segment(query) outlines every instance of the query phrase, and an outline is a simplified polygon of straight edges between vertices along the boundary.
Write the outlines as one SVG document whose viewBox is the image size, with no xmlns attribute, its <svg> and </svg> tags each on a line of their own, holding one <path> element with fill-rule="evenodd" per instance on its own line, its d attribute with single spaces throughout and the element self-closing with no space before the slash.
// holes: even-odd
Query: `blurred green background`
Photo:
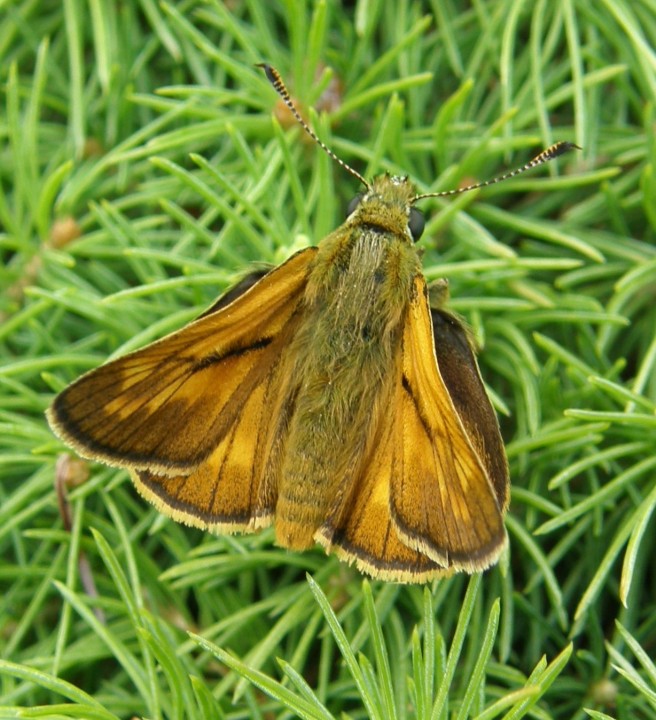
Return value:
<svg viewBox="0 0 656 720">
<path fill-rule="evenodd" d="M 653 564 L 656 445 L 656 182 L 655 178 L 656 6 L 653 0 L 420 2 L 138 2 L 4 0 L 0 5 L 0 627 L 0 716 L 67 718 L 333 718 L 656 718 L 656 581 Z M 460 575 L 424 588 L 370 582 L 318 549 L 298 555 L 275 548 L 270 531 L 247 537 L 214 537 L 167 521 L 137 496 L 125 473 L 95 465 L 68 468 L 88 481 L 68 489 L 69 523 L 58 509 L 55 461 L 65 449 L 51 434 L 42 415 L 54 394 L 87 369 L 169 332 L 194 317 L 254 262 L 278 263 L 339 225 L 358 184 L 301 135 L 254 64 L 265 60 L 279 69 L 301 110 L 330 148 L 367 177 L 385 171 L 409 175 L 422 191 L 449 189 L 520 165 L 555 140 L 570 140 L 584 148 L 525 176 L 451 201 L 426 200 L 427 227 L 421 242 L 427 279 L 449 278 L 453 308 L 469 321 L 481 346 L 480 367 L 500 414 L 514 485 L 507 524 L 511 548 L 498 567 L 471 579 Z"/>
</svg>

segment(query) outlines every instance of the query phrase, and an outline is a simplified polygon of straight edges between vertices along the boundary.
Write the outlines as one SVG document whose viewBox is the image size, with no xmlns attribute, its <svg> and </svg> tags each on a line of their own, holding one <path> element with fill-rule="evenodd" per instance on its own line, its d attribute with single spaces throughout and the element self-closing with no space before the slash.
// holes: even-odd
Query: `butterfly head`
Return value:
<svg viewBox="0 0 656 720">
<path fill-rule="evenodd" d="M 409 242 L 416 242 L 420 238 L 425 226 L 424 215 L 413 204 L 416 197 L 416 189 L 406 176 L 391 176 L 387 174 L 375 178 L 372 183 L 352 199 L 347 208 L 347 222 L 364 226 L 376 227 L 406 237 Z"/>
</svg>

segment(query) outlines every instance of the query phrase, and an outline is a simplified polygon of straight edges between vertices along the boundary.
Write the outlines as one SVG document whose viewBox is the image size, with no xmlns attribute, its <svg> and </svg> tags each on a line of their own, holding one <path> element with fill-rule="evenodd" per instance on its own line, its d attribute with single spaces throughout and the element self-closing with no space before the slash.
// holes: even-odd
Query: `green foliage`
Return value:
<svg viewBox="0 0 656 720">
<path fill-rule="evenodd" d="M 225 2 L 133 2 L 5 0 L 0 6 L 0 499 L 0 717 L 109 718 L 284 717 L 649 719 L 656 713 L 656 579 L 653 569 L 656 444 L 656 189 L 655 164 L 656 17 L 651 0 L 562 0 L 463 2 Z M 297 555 L 273 547 L 270 535 L 218 539 L 166 521 L 137 497 L 124 473 L 92 465 L 89 480 L 70 492 L 71 526 L 61 520 L 54 484 L 56 455 L 65 449 L 52 437 L 42 413 L 55 393 L 84 371 L 179 327 L 207 305 L 253 262 L 278 262 L 340 224 L 344 206 L 359 187 L 275 111 L 276 96 L 254 63 L 264 60 L 279 68 L 303 113 L 333 150 L 367 176 L 384 171 L 409 175 L 423 191 L 445 189 L 516 166 L 558 138 L 584 147 L 540 171 L 451 201 L 426 201 L 425 275 L 450 280 L 451 307 L 468 318 L 481 345 L 480 366 L 501 414 L 513 477 L 509 556 L 480 578 L 453 577 L 425 589 L 368 582 L 319 550 Z"/>
</svg>

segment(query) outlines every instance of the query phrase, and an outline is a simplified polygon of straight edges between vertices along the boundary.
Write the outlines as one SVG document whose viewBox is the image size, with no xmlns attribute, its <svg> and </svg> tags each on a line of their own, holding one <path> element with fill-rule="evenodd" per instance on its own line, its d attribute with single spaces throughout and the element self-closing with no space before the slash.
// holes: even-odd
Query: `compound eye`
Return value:
<svg viewBox="0 0 656 720">
<path fill-rule="evenodd" d="M 425 227 L 425 219 L 423 214 L 417 209 L 411 206 L 408 221 L 408 226 L 414 242 L 416 242 L 420 239 Z"/>
<path fill-rule="evenodd" d="M 364 197 L 364 193 L 358 193 L 349 203 L 347 207 L 346 217 L 348 218 L 355 210 L 360 203 L 363 197 Z"/>
</svg>

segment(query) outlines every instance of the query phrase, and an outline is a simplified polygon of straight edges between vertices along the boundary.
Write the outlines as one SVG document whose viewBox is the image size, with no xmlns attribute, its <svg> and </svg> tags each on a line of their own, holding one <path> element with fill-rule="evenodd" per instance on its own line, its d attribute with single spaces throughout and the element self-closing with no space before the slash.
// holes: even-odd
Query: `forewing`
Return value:
<svg viewBox="0 0 656 720">
<path fill-rule="evenodd" d="M 299 321 L 301 301 L 315 247 L 296 254 L 225 305 L 220 300 L 209 312 L 182 329 L 144 348 L 89 372 L 58 395 L 48 412 L 49 422 L 58 435 L 84 456 L 116 466 L 168 476 L 189 475 L 204 463 L 233 426 L 254 391 L 270 377 Z"/>
<path fill-rule="evenodd" d="M 497 491 L 480 451 L 481 445 L 469 420 L 465 424 L 459 415 L 468 405 L 461 402 L 457 408 L 441 373 L 439 362 L 444 353 L 452 352 L 457 335 L 445 330 L 448 341 L 445 347 L 435 348 L 425 281 L 419 276 L 415 282 L 416 295 L 409 308 L 403 334 L 401 396 L 396 410 L 402 415 L 399 424 L 402 441 L 401 471 L 391 475 L 391 514 L 401 539 L 410 547 L 421 552 L 442 566 L 472 572 L 486 568 L 496 560 L 506 541 L 502 510 L 506 496 Z M 450 387 L 454 387 L 455 361 L 449 360 Z M 460 353 L 460 361 L 466 361 L 466 354 Z"/>
</svg>

